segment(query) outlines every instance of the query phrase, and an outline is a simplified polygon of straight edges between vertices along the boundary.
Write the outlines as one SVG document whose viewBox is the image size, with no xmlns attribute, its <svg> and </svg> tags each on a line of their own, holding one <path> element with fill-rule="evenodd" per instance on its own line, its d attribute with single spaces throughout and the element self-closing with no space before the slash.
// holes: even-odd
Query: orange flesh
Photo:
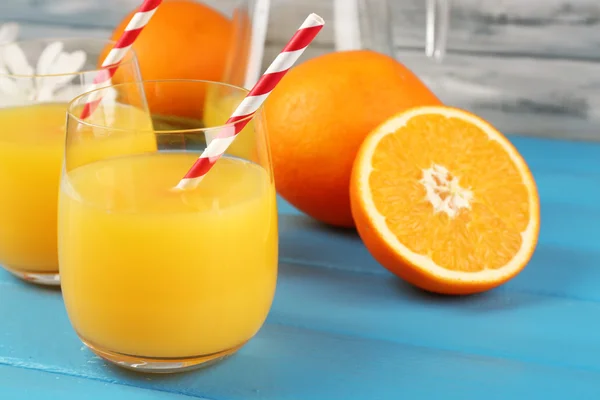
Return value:
<svg viewBox="0 0 600 400">
<path fill-rule="evenodd" d="M 530 218 L 528 190 L 519 171 L 507 152 L 498 142 L 489 139 L 486 133 L 477 127 L 459 119 L 433 115 L 415 116 L 402 128 L 384 137 L 377 145 L 372 161 L 373 170 L 369 178 L 373 201 L 380 215 L 384 216 L 388 228 L 398 240 L 415 253 L 429 257 L 439 266 L 451 270 L 470 272 L 503 268 L 515 255 L 523 245 L 522 233 L 527 228 Z M 450 176 L 457 177 L 460 187 L 473 193 L 468 207 L 454 208 L 457 212 L 452 218 L 446 211 L 435 212 L 433 204 L 426 197 L 427 193 L 423 183 L 424 171 L 435 165 L 446 168 Z M 445 199 L 450 194 L 438 191 L 440 198 Z"/>
</svg>

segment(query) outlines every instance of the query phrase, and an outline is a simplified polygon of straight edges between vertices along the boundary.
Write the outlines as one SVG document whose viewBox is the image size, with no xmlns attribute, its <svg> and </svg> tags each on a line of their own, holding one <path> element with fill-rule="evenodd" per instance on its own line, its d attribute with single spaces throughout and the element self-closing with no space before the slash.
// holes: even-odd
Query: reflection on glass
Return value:
<svg viewBox="0 0 600 400">
<path fill-rule="evenodd" d="M 172 190 L 206 146 L 206 142 L 223 128 L 215 127 L 227 119 L 248 91 L 224 84 L 200 81 L 172 80 L 112 86 L 118 95 L 114 101 L 102 103 L 91 123 L 78 120 L 76 111 L 92 93 L 71 102 L 68 118 L 65 166 L 60 189 L 59 220 L 59 247 L 63 296 L 71 323 L 84 343 L 100 356 L 121 366 L 138 370 L 166 372 L 192 368 L 233 354 L 257 333 L 267 316 L 275 292 L 278 246 L 276 198 L 265 126 L 261 112 L 241 131 L 233 144 L 194 190 Z M 170 108 L 165 108 L 161 93 L 169 93 Z M 178 107 L 186 109 L 185 117 L 175 111 Z M 186 103 L 198 93 L 204 93 L 192 103 Z"/>
</svg>

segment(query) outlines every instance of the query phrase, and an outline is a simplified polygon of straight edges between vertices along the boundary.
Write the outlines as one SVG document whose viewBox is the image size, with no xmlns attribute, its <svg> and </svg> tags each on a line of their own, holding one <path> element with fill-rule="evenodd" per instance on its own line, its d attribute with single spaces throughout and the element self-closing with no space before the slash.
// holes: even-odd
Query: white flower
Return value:
<svg viewBox="0 0 600 400">
<path fill-rule="evenodd" d="M 81 71 L 86 62 L 87 56 L 85 52 L 81 50 L 70 52 L 63 51 L 64 43 L 57 41 L 48 44 L 37 59 L 35 68 L 30 64 L 25 53 L 17 43 L 10 43 L 2 48 L 0 55 L 0 106 L 13 106 L 46 102 L 67 102 L 87 91 L 98 87 L 82 83 L 81 78 L 77 73 Z M 116 94 L 112 89 L 104 91 L 105 97 L 115 100 Z M 105 82 L 102 86 L 110 85 L 110 82 Z M 93 79 L 93 75 L 88 78 Z"/>
<path fill-rule="evenodd" d="M 73 98 L 74 88 L 72 82 L 85 63 L 87 55 L 82 51 L 76 51 L 72 53 L 63 52 L 64 45 L 60 42 L 51 42 L 41 53 L 34 69 L 29 63 L 25 54 L 18 44 L 12 43 L 3 47 L 0 57 L 0 92 L 11 97 L 13 101 L 20 103 L 24 102 L 31 103 L 50 101 L 68 101 Z M 37 75 L 34 79 L 33 75 Z"/>
<path fill-rule="evenodd" d="M 7 23 L 0 26 L 0 46 L 10 43 L 15 41 L 18 36 L 19 30 L 19 25 L 16 23 Z M 2 57 L 0 53 L 0 65 L 2 65 Z"/>
</svg>

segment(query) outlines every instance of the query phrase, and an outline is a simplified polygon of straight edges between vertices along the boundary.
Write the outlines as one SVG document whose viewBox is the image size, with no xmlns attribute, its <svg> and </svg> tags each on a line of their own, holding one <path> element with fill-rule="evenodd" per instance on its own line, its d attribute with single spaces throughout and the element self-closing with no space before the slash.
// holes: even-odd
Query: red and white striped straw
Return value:
<svg viewBox="0 0 600 400">
<path fill-rule="evenodd" d="M 130 20 L 123 33 L 108 54 L 102 64 L 102 69 L 95 78 L 93 82 L 93 88 L 97 88 L 100 85 L 109 81 L 114 75 L 125 56 L 143 29 L 148 23 L 163 0 L 144 0 L 138 10 Z M 98 91 L 95 91 L 90 94 L 88 99 L 80 116 L 81 119 L 86 119 L 92 114 L 102 99 Z"/>
<path fill-rule="evenodd" d="M 321 17 L 311 13 L 279 54 L 226 122 L 226 126 L 210 143 L 176 187 L 178 189 L 190 189 L 196 186 L 225 152 L 236 136 L 249 122 L 255 113 L 282 78 L 295 63 L 323 27 L 325 22 Z"/>
</svg>

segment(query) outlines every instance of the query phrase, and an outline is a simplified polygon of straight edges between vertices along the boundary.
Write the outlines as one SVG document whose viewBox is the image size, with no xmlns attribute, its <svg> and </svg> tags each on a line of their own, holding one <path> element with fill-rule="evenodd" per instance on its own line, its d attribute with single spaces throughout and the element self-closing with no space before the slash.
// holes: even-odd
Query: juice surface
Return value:
<svg viewBox="0 0 600 400">
<path fill-rule="evenodd" d="M 57 249 L 57 202 L 60 172 L 63 160 L 65 141 L 65 126 L 67 103 L 47 103 L 33 105 L 0 109 L 0 215 L 0 263 L 13 269 L 31 272 L 54 272 L 58 270 Z M 117 107 L 113 118 L 122 119 L 124 125 L 144 126 L 151 129 L 151 123 L 146 114 L 134 109 Z M 135 145 L 140 149 L 151 150 L 156 148 L 153 135 L 148 135 L 142 140 L 137 140 Z M 131 147 L 132 143 L 121 143 L 110 137 L 110 152 Z M 96 151 L 97 147 L 90 146 L 90 151 Z"/>
<path fill-rule="evenodd" d="M 79 335 L 87 342 L 108 351 L 147 357 L 182 358 L 205 355 L 231 349 L 250 339 L 258 330 L 266 318 L 274 295 L 277 272 L 277 219 L 275 190 L 270 176 L 264 169 L 250 162 L 223 157 L 195 190 L 183 192 L 170 191 L 199 154 L 182 152 L 152 154 L 114 158 L 85 165 L 68 172 L 60 190 L 59 235 L 60 270 L 63 294 L 70 319 Z"/>
</svg>

